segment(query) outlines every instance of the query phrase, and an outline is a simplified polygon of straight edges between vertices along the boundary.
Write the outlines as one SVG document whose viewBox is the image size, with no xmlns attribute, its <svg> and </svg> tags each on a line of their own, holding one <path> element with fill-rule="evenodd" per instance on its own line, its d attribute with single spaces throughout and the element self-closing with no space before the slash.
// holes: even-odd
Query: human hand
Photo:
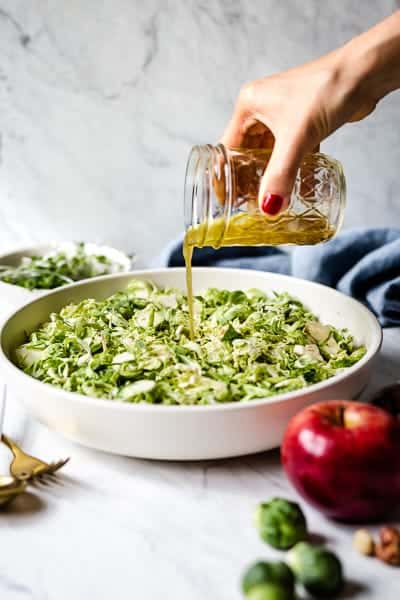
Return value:
<svg viewBox="0 0 400 600">
<path fill-rule="evenodd" d="M 276 215 L 288 206 L 297 171 L 303 158 L 307 153 L 318 150 L 320 142 L 345 123 L 360 120 L 372 112 L 380 98 L 400 84 L 393 57 L 400 63 L 400 13 L 398 12 L 375 28 L 353 40 L 343 47 L 319 59 L 287 71 L 254 81 L 244 86 L 239 95 L 233 115 L 221 140 L 224 145 L 231 148 L 274 148 L 262 179 L 259 191 L 259 206 L 265 213 Z M 387 23 L 392 19 L 396 21 L 389 28 Z M 388 39 L 391 35 L 392 45 L 388 48 Z"/>
</svg>

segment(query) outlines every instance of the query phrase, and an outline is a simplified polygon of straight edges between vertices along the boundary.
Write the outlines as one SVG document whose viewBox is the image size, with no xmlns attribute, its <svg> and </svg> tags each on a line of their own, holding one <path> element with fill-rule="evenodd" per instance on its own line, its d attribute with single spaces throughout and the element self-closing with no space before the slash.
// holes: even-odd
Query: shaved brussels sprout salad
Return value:
<svg viewBox="0 0 400 600">
<path fill-rule="evenodd" d="M 30 335 L 28 341 L 16 349 L 16 361 L 19 367 L 34 378 L 70 391 L 113 400 L 171 405 L 204 405 L 229 402 L 245 402 L 299 389 L 329 378 L 358 361 L 365 353 L 365 347 L 356 347 L 350 333 L 322 323 L 297 300 L 285 293 L 276 293 L 269 296 L 259 290 L 230 291 L 211 288 L 195 298 L 196 340 L 191 340 L 189 335 L 187 298 L 181 291 L 174 289 L 159 289 L 152 282 L 133 279 L 125 290 L 116 293 L 104 300 L 87 299 L 77 304 L 71 304 L 50 316 L 50 320 Z"/>
<path fill-rule="evenodd" d="M 84 242 L 78 242 L 67 250 L 54 250 L 42 256 L 24 256 L 19 266 L 0 266 L 0 281 L 33 290 L 47 290 L 59 287 L 78 281 L 123 270 L 123 266 L 103 254 L 88 252 Z"/>
</svg>

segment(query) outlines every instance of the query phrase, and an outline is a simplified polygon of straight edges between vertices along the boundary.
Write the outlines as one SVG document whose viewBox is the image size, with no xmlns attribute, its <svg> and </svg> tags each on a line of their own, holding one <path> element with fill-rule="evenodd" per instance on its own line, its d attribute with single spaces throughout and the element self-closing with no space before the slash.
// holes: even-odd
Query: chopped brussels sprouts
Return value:
<svg viewBox="0 0 400 600">
<path fill-rule="evenodd" d="M 0 276 L 1 281 L 31 290 L 38 289 L 53 289 L 77 281 L 122 270 L 122 266 L 114 262 L 106 256 L 101 254 L 89 254 L 85 249 L 85 244 L 81 242 L 76 244 L 71 253 L 63 250 L 50 252 L 43 256 L 24 256 L 19 266 L 7 266 L 1 267 Z"/>
<path fill-rule="evenodd" d="M 229 402 L 246 402 L 300 389 L 333 376 L 336 372 L 357 362 L 365 352 L 365 347 L 356 348 L 349 332 L 328 328 L 336 343 L 329 346 L 316 342 L 317 319 L 298 301 L 284 292 L 268 296 L 260 290 L 233 291 L 210 289 L 195 297 L 196 340 L 190 340 L 187 297 L 179 289 L 159 289 L 151 282 L 133 278 L 126 289 L 102 300 L 87 299 L 64 307 L 60 312 L 51 314 L 48 322 L 30 334 L 29 339 L 16 350 L 16 362 L 28 375 L 68 391 L 124 402 L 175 405 L 204 405 Z M 312 322 L 312 335 L 306 326 Z"/>
</svg>

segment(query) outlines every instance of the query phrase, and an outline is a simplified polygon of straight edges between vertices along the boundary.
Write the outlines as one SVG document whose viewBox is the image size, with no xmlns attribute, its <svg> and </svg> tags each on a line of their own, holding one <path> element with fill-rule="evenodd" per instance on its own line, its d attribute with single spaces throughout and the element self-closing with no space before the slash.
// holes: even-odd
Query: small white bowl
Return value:
<svg viewBox="0 0 400 600">
<path fill-rule="evenodd" d="M 18 310 L 6 321 L 0 332 L 0 362 L 12 392 L 20 399 L 33 416 L 50 428 L 81 444 L 108 452 L 145 458 L 185 460 L 198 459 L 211 459 L 248 454 L 273 448 L 279 445 L 289 419 L 305 406 L 317 401 L 332 399 L 350 399 L 356 397 L 367 384 L 382 340 L 381 328 L 373 314 L 357 301 L 325 286 L 282 275 L 246 270 L 211 268 L 193 268 L 194 291 L 198 294 L 211 286 L 232 290 L 258 288 L 266 292 L 286 291 L 300 300 L 325 323 L 341 328 L 346 327 L 353 335 L 356 343 L 366 345 L 366 354 L 358 363 L 330 379 L 297 391 L 286 393 L 269 398 L 242 403 L 215 404 L 207 406 L 173 406 L 126 403 L 89 397 L 66 391 L 34 379 L 15 366 L 12 359 L 14 349 L 25 340 L 27 335 L 48 319 L 50 313 L 57 311 L 70 302 L 78 302 L 86 298 L 102 299 L 124 288 L 133 277 L 152 280 L 157 285 L 185 289 L 185 271 L 181 268 L 139 271 L 132 274 L 109 275 L 62 287 L 37 299 Z"/>
<path fill-rule="evenodd" d="M 70 242 L 51 242 L 47 244 L 32 246 L 27 248 L 15 250 L 9 253 L 0 255 L 0 265 L 5 265 L 14 267 L 20 265 L 23 257 L 43 256 L 53 252 L 63 251 L 68 254 L 72 254 L 76 248 L 76 243 Z M 23 305 L 31 300 L 48 292 L 48 290 L 39 289 L 37 290 L 30 290 L 20 286 L 4 282 L 0 278 L 0 312 L 4 313 Z M 118 272 L 127 272 L 132 270 L 133 259 L 120 251 L 110 247 L 91 243 L 85 243 L 84 247 L 87 254 L 100 254 L 105 256 L 121 268 Z"/>
</svg>

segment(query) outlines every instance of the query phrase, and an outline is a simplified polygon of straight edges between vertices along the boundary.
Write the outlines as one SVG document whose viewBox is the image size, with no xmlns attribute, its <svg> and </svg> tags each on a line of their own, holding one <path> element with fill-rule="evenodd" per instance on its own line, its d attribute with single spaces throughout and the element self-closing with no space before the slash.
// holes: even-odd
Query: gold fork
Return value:
<svg viewBox="0 0 400 600">
<path fill-rule="evenodd" d="M 4 434 L 2 434 L 1 439 L 8 447 L 11 451 L 14 457 L 9 467 L 10 473 L 14 478 L 21 481 L 25 479 L 25 481 L 44 476 L 53 474 L 62 467 L 69 461 L 69 458 L 50 463 L 45 462 L 24 452 L 14 441 Z"/>
<path fill-rule="evenodd" d="M 11 439 L 3 433 L 1 435 L 1 441 L 5 443 L 11 451 L 14 457 L 9 467 L 10 473 L 17 481 L 26 481 L 38 478 L 45 483 L 45 477 L 53 474 L 68 462 L 69 458 L 50 463 L 43 461 L 26 453 Z M 3 402 L 1 407 L 0 422 L 0 432 L 3 428 L 7 391 L 7 386 L 3 385 Z"/>
</svg>

